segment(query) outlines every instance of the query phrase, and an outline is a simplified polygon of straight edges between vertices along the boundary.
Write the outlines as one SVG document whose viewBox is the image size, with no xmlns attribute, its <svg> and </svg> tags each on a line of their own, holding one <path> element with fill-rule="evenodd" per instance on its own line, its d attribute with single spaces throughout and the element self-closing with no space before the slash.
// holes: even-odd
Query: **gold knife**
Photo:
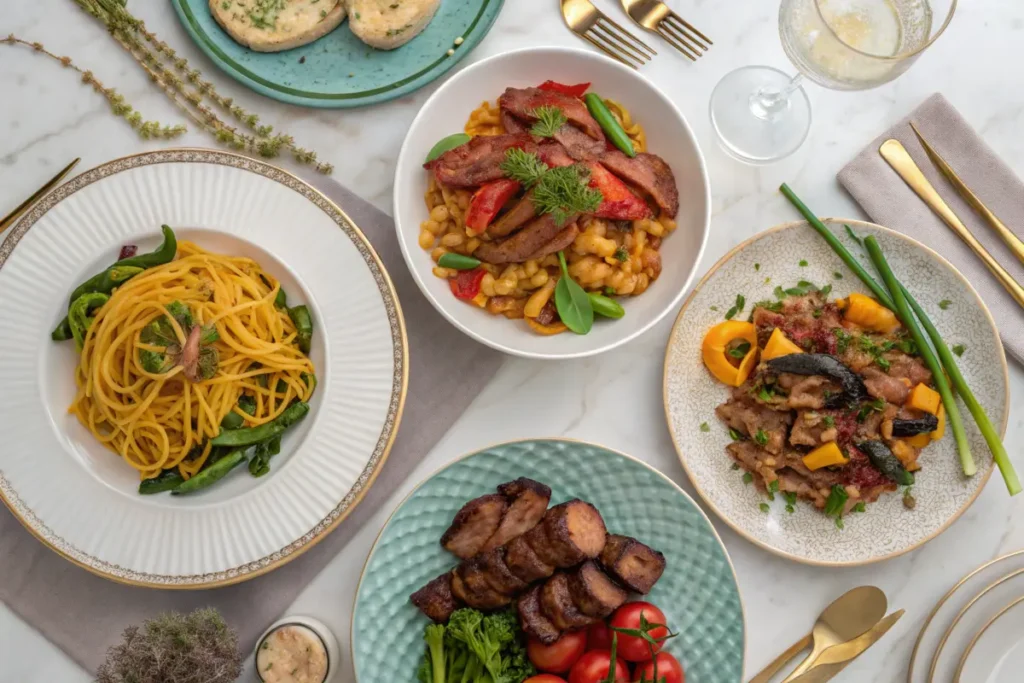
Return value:
<svg viewBox="0 0 1024 683">
<path fill-rule="evenodd" d="M 825 650 L 810 670 L 792 680 L 787 679 L 784 683 L 824 683 L 830 680 L 840 672 L 850 663 L 884 636 L 904 614 L 905 610 L 901 609 L 891 614 L 880 621 L 870 630 L 858 637 L 845 643 L 835 645 Z"/>
<path fill-rule="evenodd" d="M 76 158 L 27 199 L 6 216 L 0 220 L 0 235 L 9 227 L 40 199 L 60 182 L 79 162 L 81 158 Z"/>
<path fill-rule="evenodd" d="M 900 142 L 894 139 L 889 139 L 882 144 L 879 151 L 881 155 L 897 173 L 918 195 L 968 246 L 982 261 L 1021 307 L 1024 307 L 1024 289 L 994 258 L 976 239 L 940 196 Z"/>
<path fill-rule="evenodd" d="M 949 165 L 925 139 L 912 120 L 910 125 L 931 160 L 969 205 L 977 211 L 993 228 L 1007 246 L 1021 262 L 1024 262 L 1024 242 L 1019 238 L 1000 220 L 964 182 Z"/>
</svg>

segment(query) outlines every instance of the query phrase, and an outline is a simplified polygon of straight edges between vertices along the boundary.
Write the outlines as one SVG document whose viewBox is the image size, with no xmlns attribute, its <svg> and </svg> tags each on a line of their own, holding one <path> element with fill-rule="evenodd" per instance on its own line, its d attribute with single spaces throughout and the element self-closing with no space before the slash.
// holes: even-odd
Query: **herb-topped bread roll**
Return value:
<svg viewBox="0 0 1024 683">
<path fill-rule="evenodd" d="M 349 0 L 350 28 L 357 37 L 368 45 L 379 49 L 390 50 L 405 44 L 421 32 L 431 21 L 440 4 L 440 0 Z"/>
<path fill-rule="evenodd" d="M 215 19 L 236 42 L 260 52 L 278 52 L 301 46 L 316 40 L 338 27 L 346 16 L 345 0 L 210 0 L 210 8 Z"/>
</svg>

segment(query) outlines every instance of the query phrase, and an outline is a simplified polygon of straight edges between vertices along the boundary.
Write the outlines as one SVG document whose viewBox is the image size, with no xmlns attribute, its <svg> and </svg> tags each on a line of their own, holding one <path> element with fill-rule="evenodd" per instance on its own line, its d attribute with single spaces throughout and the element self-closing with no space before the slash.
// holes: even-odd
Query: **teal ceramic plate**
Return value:
<svg viewBox="0 0 1024 683">
<path fill-rule="evenodd" d="M 601 512 L 610 531 L 634 536 L 666 554 L 666 571 L 647 598 L 664 609 L 671 627 L 681 635 L 667 642 L 666 648 L 683 663 L 687 683 L 741 683 L 744 659 L 744 617 L 734 571 L 723 544 L 705 514 L 675 483 L 643 462 L 598 446 L 576 441 L 536 440 L 505 443 L 456 460 L 424 482 L 400 505 L 382 531 L 368 559 L 358 588 L 353 616 L 352 647 L 356 679 L 362 683 L 376 683 L 385 671 L 396 680 L 412 680 L 424 651 L 423 630 L 429 621 L 409 602 L 408 595 L 456 563 L 453 557 L 441 548 L 438 541 L 459 508 L 471 498 L 494 491 L 496 485 L 525 475 L 552 487 L 552 504 L 578 497 L 594 504 Z"/>
<path fill-rule="evenodd" d="M 498 16 L 504 0 L 443 0 L 433 20 L 423 32 L 404 46 L 392 51 L 375 50 L 360 41 L 349 31 L 347 18 L 339 28 L 310 44 L 279 53 L 255 52 L 235 42 L 213 19 L 207 0 L 171 0 L 184 27 L 201 49 L 224 71 L 253 90 L 278 100 L 298 105 L 327 108 L 347 108 L 379 103 L 407 94 L 429 83 L 449 70 L 485 36 Z M 464 40 L 457 48 L 453 43 L 460 36 Z M 454 49 L 454 55 L 447 55 L 448 49 Z"/>
</svg>

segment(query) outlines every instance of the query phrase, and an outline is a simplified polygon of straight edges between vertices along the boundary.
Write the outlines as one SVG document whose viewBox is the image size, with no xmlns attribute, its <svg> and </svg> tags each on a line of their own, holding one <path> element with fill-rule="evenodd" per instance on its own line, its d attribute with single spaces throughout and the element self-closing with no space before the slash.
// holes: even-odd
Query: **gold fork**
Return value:
<svg viewBox="0 0 1024 683">
<path fill-rule="evenodd" d="M 3 233 L 6 229 L 12 225 L 40 199 L 47 193 L 59 184 L 59 183 L 79 162 L 81 158 L 76 158 L 60 171 L 38 190 L 34 193 L 11 212 L 0 220 L 0 233 Z"/>
<path fill-rule="evenodd" d="M 608 17 L 594 6 L 589 0 L 561 0 L 562 15 L 568 27 L 575 33 L 611 57 L 632 68 L 637 69 L 657 54 L 655 50 Z"/>
<path fill-rule="evenodd" d="M 705 35 L 670 9 L 665 3 L 658 0 L 620 0 L 624 9 L 634 22 L 646 29 L 656 33 L 683 54 L 694 61 L 710 48 L 712 41 Z"/>
</svg>

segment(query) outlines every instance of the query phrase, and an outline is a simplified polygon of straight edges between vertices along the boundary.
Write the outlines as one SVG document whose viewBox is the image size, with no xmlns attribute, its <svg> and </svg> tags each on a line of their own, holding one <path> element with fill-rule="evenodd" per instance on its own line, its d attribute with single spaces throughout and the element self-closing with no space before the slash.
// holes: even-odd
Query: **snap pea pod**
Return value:
<svg viewBox="0 0 1024 683">
<path fill-rule="evenodd" d="M 201 470 L 194 476 L 180 484 L 171 491 L 172 495 L 178 495 L 190 493 L 207 488 L 223 478 L 233 469 L 245 461 L 245 448 L 231 451 L 211 465 Z"/>
<path fill-rule="evenodd" d="M 590 113 L 599 124 L 613 144 L 624 153 L 631 158 L 636 156 L 632 141 L 599 95 L 591 92 L 584 95 L 584 101 Z"/>
<path fill-rule="evenodd" d="M 288 407 L 280 416 L 268 423 L 250 428 L 223 431 L 211 441 L 213 446 L 245 447 L 265 441 L 281 434 L 294 424 L 302 420 L 309 411 L 309 403 L 297 402 Z"/>
<path fill-rule="evenodd" d="M 271 458 L 279 453 L 281 448 L 281 435 L 279 434 L 265 441 L 260 443 L 255 446 L 253 456 L 249 461 L 248 468 L 250 472 L 254 477 L 262 477 L 270 471 L 270 467 L 269 463 Z"/>
<path fill-rule="evenodd" d="M 77 347 L 79 351 L 83 348 L 86 333 L 93 321 L 92 311 L 104 305 L 110 298 L 107 294 L 96 292 L 84 294 L 74 301 L 69 308 L 67 320 Z"/>
<path fill-rule="evenodd" d="M 606 317 L 616 319 L 622 318 L 625 313 L 624 308 L 615 300 L 600 294 L 593 292 L 588 293 L 594 313 Z"/>
<path fill-rule="evenodd" d="M 315 391 L 317 385 L 317 381 L 316 376 L 310 373 L 302 373 L 302 377 L 306 383 L 310 390 L 306 400 L 309 401 Z"/>
<path fill-rule="evenodd" d="M 138 493 L 142 495 L 149 495 L 174 490 L 185 481 L 177 470 L 164 470 L 159 475 L 141 481 L 139 486 Z"/>
<path fill-rule="evenodd" d="M 287 309 L 287 295 L 283 287 L 279 287 L 277 295 L 275 297 L 275 306 L 280 309 L 285 310 Z"/>
<path fill-rule="evenodd" d="M 304 353 L 308 354 L 310 350 L 313 327 L 312 319 L 308 309 L 305 305 L 299 305 L 288 309 L 289 316 L 295 325 L 297 332 L 297 339 L 300 350 Z"/>
<path fill-rule="evenodd" d="M 438 264 L 440 267 L 458 270 L 471 270 L 476 268 L 482 264 L 478 259 L 468 256 L 451 252 L 447 252 L 439 258 Z"/>
<path fill-rule="evenodd" d="M 244 423 L 244 418 L 233 410 L 225 415 L 221 422 L 221 428 L 224 430 L 234 430 L 243 427 Z"/>
</svg>

